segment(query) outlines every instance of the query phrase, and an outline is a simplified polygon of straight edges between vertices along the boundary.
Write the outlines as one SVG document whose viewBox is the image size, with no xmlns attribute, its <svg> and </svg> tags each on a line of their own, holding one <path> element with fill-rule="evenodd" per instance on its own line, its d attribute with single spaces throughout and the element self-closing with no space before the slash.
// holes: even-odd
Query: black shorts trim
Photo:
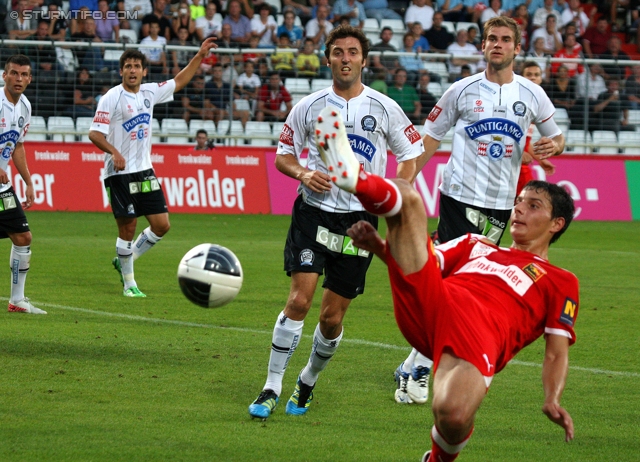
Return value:
<svg viewBox="0 0 640 462">
<path fill-rule="evenodd" d="M 104 179 L 104 185 L 107 191 L 112 210 L 115 218 L 126 217 L 132 218 L 142 216 L 164 213 L 168 212 L 166 201 L 160 182 L 156 177 L 153 169 L 146 169 L 148 170 L 133 173 L 110 176 Z"/>
<path fill-rule="evenodd" d="M 377 230 L 378 218 L 366 212 L 335 213 L 323 211 L 305 203 L 299 195 L 293 206 L 291 223 L 284 250 L 284 268 L 289 276 L 293 272 L 309 272 L 326 275 L 322 286 L 345 298 L 352 299 L 364 292 L 366 272 L 374 255 L 351 246 L 351 239 L 345 233 L 356 222 L 362 220 L 369 221 Z"/>
<path fill-rule="evenodd" d="M 439 203 L 438 238 L 440 242 L 446 242 L 457 238 L 469 233 L 479 234 L 483 235 L 496 244 L 499 244 L 505 230 L 511 214 L 511 210 L 498 210 L 478 207 L 461 202 L 441 193 Z"/>
</svg>

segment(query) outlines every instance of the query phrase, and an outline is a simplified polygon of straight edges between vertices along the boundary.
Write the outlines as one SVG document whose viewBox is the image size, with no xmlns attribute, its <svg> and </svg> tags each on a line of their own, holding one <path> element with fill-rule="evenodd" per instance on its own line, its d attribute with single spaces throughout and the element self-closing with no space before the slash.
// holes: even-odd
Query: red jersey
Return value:
<svg viewBox="0 0 640 462">
<path fill-rule="evenodd" d="M 264 102 L 266 108 L 272 110 L 276 111 L 280 109 L 282 102 L 288 102 L 292 101 L 291 96 L 285 87 L 281 85 L 278 91 L 272 91 L 267 83 L 261 87 L 259 91 L 258 100 Z"/>
<path fill-rule="evenodd" d="M 582 74 L 584 71 L 583 65 L 576 62 L 568 62 L 564 63 L 560 62 L 553 62 L 551 65 L 551 73 L 556 76 L 558 68 L 562 65 L 566 66 L 568 70 L 569 77 L 572 78 L 578 74 Z M 564 48 L 553 55 L 554 58 L 577 59 L 582 58 L 580 49 L 574 48 L 573 52 L 569 52 Z"/>
<path fill-rule="evenodd" d="M 544 334 L 562 335 L 568 338 L 571 345 L 575 342 L 574 324 L 578 313 L 579 294 L 576 276 L 531 253 L 514 249 L 501 248 L 487 242 L 483 236 L 468 234 L 434 248 L 429 238 L 429 260 L 421 271 L 406 276 L 400 271 L 387 248 L 387 259 L 397 321 L 401 331 L 412 346 L 428 357 L 433 358 L 436 368 L 443 351 L 447 350 L 476 366 L 485 377 L 491 377 L 498 372 L 523 348 Z"/>
<path fill-rule="evenodd" d="M 531 162 L 527 163 L 523 162 L 520 169 L 520 172 L 516 189 L 516 193 L 519 194 L 527 183 L 532 180 L 534 180 L 533 174 L 530 165 Z M 527 132 L 525 145 L 524 152 L 529 152 L 531 144 L 534 131 L 534 124 L 531 124 Z"/>
</svg>

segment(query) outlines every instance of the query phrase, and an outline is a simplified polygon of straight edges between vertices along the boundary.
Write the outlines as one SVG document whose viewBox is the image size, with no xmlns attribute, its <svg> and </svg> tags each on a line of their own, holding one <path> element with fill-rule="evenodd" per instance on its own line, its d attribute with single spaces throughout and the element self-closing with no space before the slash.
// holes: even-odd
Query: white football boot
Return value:
<svg viewBox="0 0 640 462">
<path fill-rule="evenodd" d="M 28 298 L 25 298 L 17 302 L 9 302 L 8 307 L 8 312 L 20 312 L 34 314 L 47 314 L 47 312 L 33 306 Z"/>
</svg>

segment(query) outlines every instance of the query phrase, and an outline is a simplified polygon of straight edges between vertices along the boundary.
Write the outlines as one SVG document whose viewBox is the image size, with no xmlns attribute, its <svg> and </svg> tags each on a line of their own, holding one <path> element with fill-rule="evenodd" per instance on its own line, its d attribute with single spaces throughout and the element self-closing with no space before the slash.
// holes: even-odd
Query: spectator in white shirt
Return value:
<svg viewBox="0 0 640 462">
<path fill-rule="evenodd" d="M 434 9 L 432 4 L 432 0 L 413 0 L 413 3 L 406 9 L 404 21 L 409 30 L 414 22 L 421 22 L 423 30 L 427 30 L 431 29 L 433 23 L 432 21 L 434 13 Z"/>
<path fill-rule="evenodd" d="M 455 55 L 480 55 L 476 47 L 468 42 L 468 33 L 466 29 L 462 29 L 457 32 L 456 41 L 447 47 L 447 53 Z M 469 65 L 472 74 L 476 74 L 478 67 L 478 59 L 468 59 L 460 57 L 454 57 L 449 60 L 448 65 L 449 71 L 454 80 L 461 72 L 461 66 L 465 64 Z"/>
<path fill-rule="evenodd" d="M 546 24 L 547 16 L 552 13 L 556 18 L 557 24 L 561 24 L 561 12 L 553 8 L 554 4 L 554 0 L 544 0 L 544 6 L 537 9 L 534 13 L 532 22 L 532 26 L 534 30 L 541 27 L 544 27 Z"/>
<path fill-rule="evenodd" d="M 543 38 L 545 42 L 544 48 L 544 52 L 552 55 L 562 48 L 563 44 L 562 36 L 561 35 L 557 28 L 557 20 L 555 15 L 549 14 L 546 20 L 546 26 L 543 28 L 539 28 L 534 31 L 531 38 L 531 44 L 530 51 L 533 50 L 533 44 L 537 38 Z"/>
<path fill-rule="evenodd" d="M 494 17 L 505 15 L 506 13 L 502 8 L 502 0 L 491 0 L 489 8 L 486 8 L 481 15 L 480 22 L 483 26 L 485 22 Z"/>
<path fill-rule="evenodd" d="M 269 4 L 263 3 L 258 8 L 258 15 L 255 14 L 251 22 L 252 35 L 257 36 L 259 39 L 258 47 L 263 48 L 272 48 L 276 47 L 276 34 L 277 24 L 274 18 L 270 14 L 271 10 Z"/>
<path fill-rule="evenodd" d="M 205 16 L 196 19 L 196 33 L 200 42 L 211 36 L 216 36 L 221 30 L 222 24 L 220 20 L 215 17 L 217 10 L 216 4 L 212 1 L 207 3 L 205 11 Z"/>
</svg>

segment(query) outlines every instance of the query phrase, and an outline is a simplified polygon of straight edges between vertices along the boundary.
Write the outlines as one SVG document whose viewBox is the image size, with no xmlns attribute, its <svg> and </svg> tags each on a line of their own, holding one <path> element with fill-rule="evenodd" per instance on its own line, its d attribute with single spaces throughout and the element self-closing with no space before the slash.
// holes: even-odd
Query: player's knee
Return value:
<svg viewBox="0 0 640 462">
<path fill-rule="evenodd" d="M 285 310 L 285 314 L 294 319 L 303 319 L 306 314 L 310 309 L 313 296 L 309 297 L 303 292 L 298 291 L 291 293 L 286 305 Z"/>
<path fill-rule="evenodd" d="M 11 240 L 14 245 L 19 246 L 27 246 L 31 245 L 32 240 L 32 236 L 31 232 L 23 232 L 25 233 L 20 233 L 14 234 L 11 236 Z"/>
<path fill-rule="evenodd" d="M 323 326 L 323 331 L 332 331 L 338 328 L 342 325 L 343 316 L 343 312 L 321 312 L 319 320 L 321 325 Z"/>
<path fill-rule="evenodd" d="M 461 406 L 448 402 L 434 399 L 432 407 L 436 423 L 439 430 L 443 432 L 443 436 L 447 437 L 464 433 L 473 423 L 473 415 L 465 406 Z"/>
</svg>

